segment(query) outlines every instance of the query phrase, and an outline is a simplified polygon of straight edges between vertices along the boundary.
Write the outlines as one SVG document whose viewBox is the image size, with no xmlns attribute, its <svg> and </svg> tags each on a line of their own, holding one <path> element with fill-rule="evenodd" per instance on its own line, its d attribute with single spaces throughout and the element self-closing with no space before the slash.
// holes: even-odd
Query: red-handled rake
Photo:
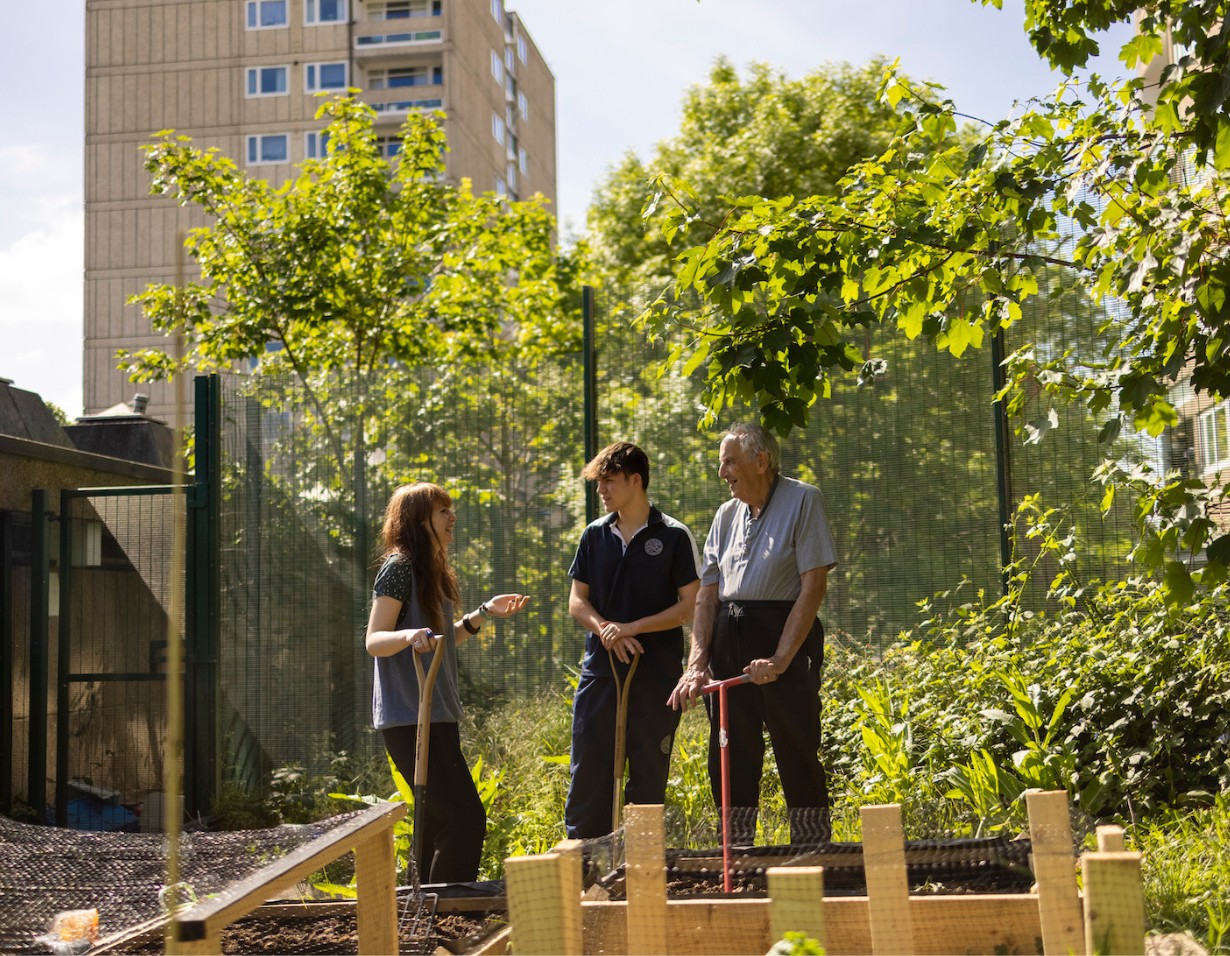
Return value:
<svg viewBox="0 0 1230 956">
<path fill-rule="evenodd" d="M 742 674 L 735 677 L 709 683 L 700 688 L 703 695 L 718 691 L 719 711 L 719 733 L 721 788 L 721 812 L 723 859 L 723 888 L 726 893 L 732 892 L 730 848 L 729 810 L 730 798 L 730 776 L 728 745 L 728 726 L 726 700 L 728 688 L 747 683 L 751 680 L 751 674 Z"/>
</svg>

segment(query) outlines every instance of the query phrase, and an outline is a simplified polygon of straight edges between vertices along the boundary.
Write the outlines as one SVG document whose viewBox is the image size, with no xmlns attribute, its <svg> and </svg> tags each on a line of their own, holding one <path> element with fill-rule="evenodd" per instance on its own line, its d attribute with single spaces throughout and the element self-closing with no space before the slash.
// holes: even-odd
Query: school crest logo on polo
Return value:
<svg viewBox="0 0 1230 956">
<path fill-rule="evenodd" d="M 664 548 L 663 542 L 657 537 L 648 539 L 645 543 L 645 551 L 648 555 L 653 556 L 659 555 L 663 552 Z"/>
</svg>

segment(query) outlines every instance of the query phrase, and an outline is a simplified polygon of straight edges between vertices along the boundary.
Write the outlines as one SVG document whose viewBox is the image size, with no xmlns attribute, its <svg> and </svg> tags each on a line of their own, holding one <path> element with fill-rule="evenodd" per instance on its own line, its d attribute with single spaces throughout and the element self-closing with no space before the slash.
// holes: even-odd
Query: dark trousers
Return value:
<svg viewBox="0 0 1230 956">
<path fill-rule="evenodd" d="M 471 774 L 461 750 L 458 724 L 451 722 L 433 722 L 430 727 L 427 776 L 423 804 L 416 814 L 422 828 L 422 859 L 419 863 L 421 883 L 469 882 L 477 881 L 486 827 L 485 813 Z M 382 729 L 386 749 L 408 784 L 413 785 L 416 755 L 416 726 L 409 725 Z"/>
<path fill-rule="evenodd" d="M 816 620 L 795 657 L 776 681 L 765 685 L 738 685 L 727 689 L 728 750 L 730 769 L 731 816 L 737 842 L 751 844 L 759 802 L 764 754 L 764 732 L 767 728 L 790 818 L 792 842 L 817 842 L 829 839 L 829 801 L 826 776 L 820 757 L 820 681 L 823 662 L 823 626 Z M 791 607 L 789 602 L 722 603 L 711 646 L 710 669 L 715 680 L 738 676 L 753 659 L 773 657 Z M 721 806 L 721 759 L 718 693 L 705 697 L 711 725 L 708 766 L 715 805 Z"/>
<path fill-rule="evenodd" d="M 565 808 L 565 832 L 570 839 L 586 839 L 611 833 L 615 776 L 614 759 L 617 704 L 615 681 L 608 677 L 582 676 L 575 695 L 571 746 L 570 785 Z M 636 674 L 628 688 L 626 755 L 628 773 L 623 803 L 658 804 L 664 803 L 673 738 L 681 716 L 666 703 L 673 686 Z"/>
</svg>

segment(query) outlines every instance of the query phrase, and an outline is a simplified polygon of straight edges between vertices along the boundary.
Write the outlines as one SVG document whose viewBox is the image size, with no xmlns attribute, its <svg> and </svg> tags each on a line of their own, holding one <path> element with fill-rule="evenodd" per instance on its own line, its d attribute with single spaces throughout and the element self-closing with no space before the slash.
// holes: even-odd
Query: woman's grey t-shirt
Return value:
<svg viewBox="0 0 1230 956">
<path fill-rule="evenodd" d="M 416 724 L 418 720 L 419 694 L 412 649 L 408 647 L 392 655 L 375 658 L 375 678 L 373 690 L 373 724 L 376 729 Z M 424 674 L 430 666 L 433 654 L 442 652 L 446 655 L 440 666 L 432 696 L 431 723 L 457 722 L 462 714 L 457 675 L 457 651 L 454 629 L 454 608 L 446 599 L 442 611 L 444 618 L 444 636 L 434 652 L 422 655 Z M 396 629 L 430 627 L 422 608 L 411 567 L 400 554 L 394 554 L 387 559 L 376 576 L 372 597 L 385 596 L 401 601 L 402 605 Z"/>
</svg>

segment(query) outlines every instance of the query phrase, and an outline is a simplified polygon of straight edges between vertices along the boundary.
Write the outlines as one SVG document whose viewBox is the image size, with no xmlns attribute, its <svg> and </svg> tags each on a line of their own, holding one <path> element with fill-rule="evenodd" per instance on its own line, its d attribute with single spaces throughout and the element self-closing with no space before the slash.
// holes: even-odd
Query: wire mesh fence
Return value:
<svg viewBox="0 0 1230 956">
<path fill-rule="evenodd" d="M 339 749 L 376 749 L 370 726 L 371 665 L 363 641 L 381 509 L 395 485 L 418 478 L 442 484 L 453 496 L 458 516 L 454 561 L 465 606 L 508 590 L 532 595 L 530 609 L 512 620 L 493 622 L 459 650 L 464 698 L 475 706 L 558 687 L 562 692 L 582 653 L 584 636 L 567 614 L 568 567 L 587 516 L 583 483 L 585 391 L 581 353 L 550 354 L 533 362 L 399 370 L 377 385 L 237 379 L 223 388 L 222 721 L 230 778 L 255 781 L 271 768 Z M 833 379 L 831 399 L 818 401 L 810 424 L 783 440 L 783 471 L 823 489 L 840 556 L 821 614 L 831 637 L 879 651 L 923 619 L 918 603 L 966 582 L 949 601 L 967 600 L 980 589 L 992 599 L 1002 591 L 1001 523 L 1026 493 L 1034 493 L 1082 535 L 1082 574 L 1104 577 L 1122 572 L 1131 532 L 1122 504 L 1103 516 L 1090 474 L 1101 459 L 1154 453 L 1131 438 L 1111 448 L 1097 443 L 1099 423 L 1079 408 L 1051 408 L 1041 388 L 1025 409 L 1049 435 L 1036 445 L 996 431 L 994 366 L 987 350 L 975 350 L 959 361 L 891 328 L 865 332 L 864 355 L 883 360 L 883 373 L 861 387 L 852 376 Z M 698 432 L 701 382 L 674 367 L 661 371 L 666 346 L 650 344 L 632 321 L 643 303 L 632 295 L 596 299 L 597 447 L 620 438 L 638 443 L 651 458 L 650 496 L 662 510 L 687 523 L 700 543 L 727 490 L 716 474 L 720 431 Z M 1102 310 L 1058 288 L 1027 324 L 1034 348 L 1050 355 L 1096 349 Z M 1009 352 L 1028 343 L 1012 329 L 1004 345 Z"/>
<path fill-rule="evenodd" d="M 139 818 L 128 808 L 149 804 L 148 794 L 162 792 L 166 743 L 164 735 L 168 626 L 172 587 L 184 584 L 171 582 L 171 526 L 174 508 L 184 503 L 165 488 L 65 492 L 60 543 L 60 635 L 54 670 L 58 692 L 55 713 L 56 738 L 48 744 L 54 763 L 56 821 L 62 825 L 87 829 L 136 830 Z"/>
</svg>

